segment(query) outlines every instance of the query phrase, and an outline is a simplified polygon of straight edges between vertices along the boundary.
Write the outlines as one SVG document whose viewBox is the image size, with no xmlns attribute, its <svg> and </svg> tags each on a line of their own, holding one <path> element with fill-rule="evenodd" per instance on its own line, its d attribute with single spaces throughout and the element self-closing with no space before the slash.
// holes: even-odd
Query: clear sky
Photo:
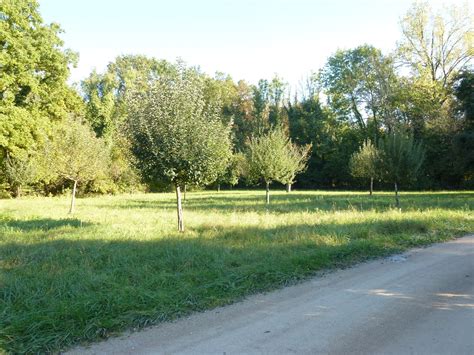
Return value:
<svg viewBox="0 0 474 355">
<path fill-rule="evenodd" d="M 72 71 L 71 81 L 81 80 L 95 68 L 99 71 L 104 70 L 107 64 L 120 54 L 142 54 L 172 61 L 179 57 L 183 59 L 190 65 L 197 65 L 210 74 L 220 71 L 230 74 L 234 80 L 244 79 L 254 84 L 261 78 L 269 79 L 276 73 L 293 85 L 297 85 L 305 76 L 323 66 L 327 58 L 339 48 L 351 48 L 367 42 L 387 52 L 391 51 L 400 37 L 399 20 L 410 7 L 413 0 L 203 0 L 39 0 L 41 14 L 46 22 L 58 22 L 65 31 L 62 35 L 66 47 L 78 52 L 80 56 L 78 67 Z M 462 3 L 462 0 L 430 0 L 435 8 L 443 4 Z"/>
</svg>

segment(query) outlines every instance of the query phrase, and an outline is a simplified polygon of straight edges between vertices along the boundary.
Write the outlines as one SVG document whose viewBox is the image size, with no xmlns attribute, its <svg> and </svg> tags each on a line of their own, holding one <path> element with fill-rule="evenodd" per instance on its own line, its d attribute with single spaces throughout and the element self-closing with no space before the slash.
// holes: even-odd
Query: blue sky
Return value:
<svg viewBox="0 0 474 355">
<path fill-rule="evenodd" d="M 46 22 L 58 22 L 65 31 L 62 35 L 66 47 L 80 53 L 79 66 L 72 71 L 71 81 L 78 81 L 87 76 L 94 67 L 101 72 L 119 54 L 143 54 L 173 61 L 179 57 L 191 65 L 198 65 L 209 74 L 219 71 L 230 74 L 236 80 L 244 79 L 254 84 L 261 78 L 270 78 L 276 73 L 295 86 L 313 70 L 318 70 L 325 62 L 327 58 L 339 48 L 351 48 L 367 42 L 387 52 L 393 49 L 399 37 L 399 19 L 409 8 L 412 0 L 264 0 L 257 1 L 243 0 L 170 0 L 166 1 L 140 0 L 127 1 L 121 0 L 39 0 L 41 14 Z M 462 3 L 462 0 L 430 0 L 435 8 L 444 3 Z"/>
</svg>

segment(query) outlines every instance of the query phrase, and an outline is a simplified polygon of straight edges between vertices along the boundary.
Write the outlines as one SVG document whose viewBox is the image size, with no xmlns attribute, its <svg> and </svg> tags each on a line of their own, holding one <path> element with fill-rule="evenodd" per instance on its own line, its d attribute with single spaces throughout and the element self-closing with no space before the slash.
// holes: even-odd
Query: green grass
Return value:
<svg viewBox="0 0 474 355">
<path fill-rule="evenodd" d="M 264 191 L 188 193 L 185 209 L 186 233 L 177 234 L 174 194 L 149 194 L 79 199 L 76 214 L 71 218 L 67 214 L 69 200 L 65 198 L 40 198 L 0 201 L 0 352 L 54 352 L 82 342 L 96 340 L 126 329 L 141 327 L 232 302 L 252 293 L 274 289 L 312 275 L 319 270 L 347 266 L 360 261 L 448 239 L 474 231 L 474 192 L 404 193 L 401 198 L 403 211 L 395 209 L 392 194 L 378 193 L 370 199 L 366 193 L 344 192 L 273 192 L 271 207 L 264 206 Z"/>
</svg>

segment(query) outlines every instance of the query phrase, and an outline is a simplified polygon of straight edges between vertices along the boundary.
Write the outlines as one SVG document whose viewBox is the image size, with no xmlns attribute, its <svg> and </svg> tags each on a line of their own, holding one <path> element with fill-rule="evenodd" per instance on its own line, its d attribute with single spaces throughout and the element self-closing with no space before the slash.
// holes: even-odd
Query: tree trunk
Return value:
<svg viewBox="0 0 474 355">
<path fill-rule="evenodd" d="M 266 204 L 268 205 L 270 202 L 270 190 L 269 188 L 270 184 L 268 181 L 266 184 Z"/>
<path fill-rule="evenodd" d="M 370 179 L 370 196 L 374 195 L 373 194 L 373 183 L 374 179 L 372 176 Z"/>
<path fill-rule="evenodd" d="M 396 182 L 395 183 L 394 185 L 395 193 L 396 207 L 399 208 L 400 206 L 398 191 L 398 186 Z"/>
<path fill-rule="evenodd" d="M 291 189 L 292 185 L 293 184 L 290 183 L 286 184 L 286 192 L 289 193 L 291 192 Z"/>
<path fill-rule="evenodd" d="M 176 190 L 177 206 L 178 226 L 178 231 L 180 232 L 184 232 L 184 226 L 183 213 L 181 199 L 181 191 L 179 186 L 177 184 L 176 186 Z"/>
<path fill-rule="evenodd" d="M 20 198 L 21 196 L 21 187 L 19 184 L 16 188 L 16 198 Z"/>
<path fill-rule="evenodd" d="M 221 187 L 219 183 L 217 186 L 217 192 L 220 192 L 220 189 Z"/>
<path fill-rule="evenodd" d="M 77 180 L 75 180 L 73 185 L 73 189 L 72 192 L 70 208 L 69 213 L 70 214 L 74 213 L 75 209 L 75 198 L 77 186 Z"/>
</svg>

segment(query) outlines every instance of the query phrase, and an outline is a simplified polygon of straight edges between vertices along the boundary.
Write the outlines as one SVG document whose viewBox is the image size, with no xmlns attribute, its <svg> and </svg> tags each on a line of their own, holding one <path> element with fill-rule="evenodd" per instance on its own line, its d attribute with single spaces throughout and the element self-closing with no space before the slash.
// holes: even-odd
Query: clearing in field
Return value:
<svg viewBox="0 0 474 355">
<path fill-rule="evenodd" d="M 181 234 L 176 231 L 175 195 L 171 194 L 149 194 L 79 199 L 75 216 L 67 217 L 68 198 L 42 198 L 0 201 L 0 352 L 39 352 L 56 351 L 80 342 L 95 340 L 126 329 L 141 327 L 232 302 L 252 293 L 273 289 L 307 277 L 322 269 L 347 266 L 360 261 L 397 252 L 408 248 L 445 240 L 474 231 L 474 192 L 406 193 L 401 198 L 402 210 L 395 209 L 392 193 L 380 193 L 370 198 L 365 193 L 345 192 L 274 192 L 271 206 L 266 206 L 262 192 L 235 191 L 189 193 L 184 205 L 187 231 Z"/>
</svg>

